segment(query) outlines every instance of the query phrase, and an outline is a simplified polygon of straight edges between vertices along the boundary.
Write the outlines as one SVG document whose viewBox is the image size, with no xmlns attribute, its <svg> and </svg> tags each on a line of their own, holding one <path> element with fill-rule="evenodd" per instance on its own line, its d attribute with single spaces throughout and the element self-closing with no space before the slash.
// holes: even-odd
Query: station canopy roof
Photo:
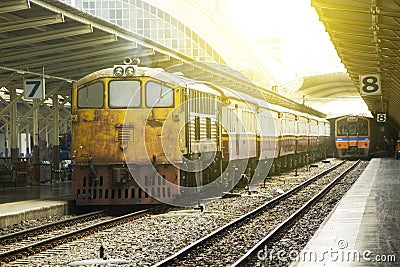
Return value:
<svg viewBox="0 0 400 267">
<path fill-rule="evenodd" d="M 255 85 L 244 79 L 221 68 L 200 62 L 195 62 L 193 59 L 144 37 L 98 18 L 55 0 L 1 0 L 0 5 L 0 87 L 3 91 L 9 88 L 22 88 L 24 78 L 31 78 L 43 75 L 46 79 L 46 94 L 51 95 L 55 93 L 69 97 L 73 82 L 96 70 L 122 64 L 125 57 L 140 58 L 142 66 L 169 68 L 183 63 L 190 64 L 189 68 L 185 67 L 182 71 L 186 77 L 213 82 L 219 85 L 246 92 Z M 266 97 L 275 104 L 279 104 L 316 115 L 323 116 L 324 114 L 286 98 L 285 98 L 267 88 L 262 90 Z"/>
<path fill-rule="evenodd" d="M 400 1 L 394 0 L 312 0 L 312 5 L 315 9 L 329 34 L 339 56 L 356 88 L 358 88 L 370 110 L 373 114 L 386 113 L 391 123 L 399 129 L 400 123 L 400 67 L 399 63 L 400 55 Z"/>
<path fill-rule="evenodd" d="M 0 52 L 1 56 L 0 75 L 1 86 L 22 88 L 22 78 L 30 78 L 44 74 L 46 81 L 46 89 L 56 89 L 59 94 L 68 94 L 73 82 L 89 73 L 99 69 L 123 63 L 123 59 L 128 56 L 142 58 L 142 64 L 149 64 L 156 65 L 171 60 L 171 52 L 163 49 L 147 40 L 141 41 L 140 37 L 119 27 L 77 10 L 56 0 L 6 0 L 0 2 Z M 181 59 L 174 52 L 175 60 L 184 60 L 184 55 Z"/>
<path fill-rule="evenodd" d="M 336 73 L 331 73 L 308 76 L 300 77 L 282 85 L 281 90 L 285 95 L 289 95 L 291 99 L 302 102 L 312 107 L 325 113 L 329 118 L 341 116 L 348 114 L 352 114 L 363 115 L 371 117 L 371 115 L 364 103 L 357 89 L 347 73 L 343 72 L 338 72 Z"/>
<path fill-rule="evenodd" d="M 316 99 L 322 103 L 327 102 L 333 98 L 348 97 L 352 97 L 359 96 L 359 92 L 349 77 L 347 73 L 339 72 L 337 73 L 333 73 L 309 76 L 301 77 L 288 83 L 283 85 L 283 89 L 286 94 L 301 97 Z"/>
</svg>

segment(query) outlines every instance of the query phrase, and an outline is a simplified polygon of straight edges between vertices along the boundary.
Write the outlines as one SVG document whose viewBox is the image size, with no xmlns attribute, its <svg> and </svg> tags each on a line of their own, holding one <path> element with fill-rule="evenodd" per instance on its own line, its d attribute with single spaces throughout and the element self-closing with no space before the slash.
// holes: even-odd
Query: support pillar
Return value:
<svg viewBox="0 0 400 267">
<path fill-rule="evenodd" d="M 25 142 L 26 146 L 26 152 L 25 150 L 26 156 L 30 153 L 30 145 L 29 130 L 29 123 L 26 128 L 25 134 L 26 134 Z"/>
<path fill-rule="evenodd" d="M 48 127 L 46 124 L 45 129 L 45 136 L 46 146 L 50 145 L 49 144 L 49 134 Z"/>
<path fill-rule="evenodd" d="M 53 146 L 53 168 L 56 174 L 55 178 L 60 178 L 59 174 L 60 166 L 60 161 L 59 140 L 59 108 L 58 95 L 56 92 L 53 96 L 53 137 L 54 141 Z"/>
<path fill-rule="evenodd" d="M 18 161 L 18 144 L 17 119 L 17 102 L 13 103 L 10 111 L 10 115 L 11 131 L 10 136 L 11 160 L 13 163 Z M 11 101 L 16 98 L 16 88 L 12 88 L 10 94 L 10 101 Z"/>
<path fill-rule="evenodd" d="M 38 130 L 39 122 L 39 108 L 36 108 L 33 112 L 33 151 L 34 155 L 33 159 L 33 163 L 39 163 L 39 128 Z M 37 105 L 39 100 L 38 99 L 34 99 L 34 106 L 36 106 Z"/>
<path fill-rule="evenodd" d="M 5 147 L 5 157 L 9 157 L 9 124 L 7 123 L 5 127 L 5 145 L 4 143 Z"/>
</svg>

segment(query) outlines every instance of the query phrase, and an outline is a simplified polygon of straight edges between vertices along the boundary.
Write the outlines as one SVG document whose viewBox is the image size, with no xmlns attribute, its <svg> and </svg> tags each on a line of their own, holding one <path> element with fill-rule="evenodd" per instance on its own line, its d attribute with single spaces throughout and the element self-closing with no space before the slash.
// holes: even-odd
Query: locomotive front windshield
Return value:
<svg viewBox="0 0 400 267">
<path fill-rule="evenodd" d="M 173 89 L 165 84 L 153 82 L 154 81 L 150 81 L 146 83 L 146 92 L 146 106 L 149 107 L 171 107 L 173 104 Z"/>
<path fill-rule="evenodd" d="M 141 103 L 141 85 L 140 81 L 134 80 L 116 80 L 109 82 L 109 106 L 113 108 L 123 108 L 140 107 Z"/>
<path fill-rule="evenodd" d="M 337 135 L 340 136 L 348 136 L 346 135 L 354 136 L 358 135 L 363 136 L 367 136 L 368 134 L 368 121 L 366 120 L 360 119 L 356 121 L 352 122 L 349 122 L 345 119 L 337 121 Z"/>
<path fill-rule="evenodd" d="M 142 81 L 136 80 L 112 80 L 108 82 L 108 106 L 111 108 L 137 108 L 146 107 L 151 108 L 155 107 L 158 108 L 173 107 L 174 103 L 174 91 L 172 87 L 164 83 L 152 81 L 146 82 L 143 88 Z M 77 104 L 78 108 L 102 108 L 104 105 L 104 93 L 105 87 L 102 82 L 97 82 L 83 86 L 77 90 Z M 142 101 L 142 88 L 144 89 L 144 93 L 145 101 Z"/>
<path fill-rule="evenodd" d="M 104 97 L 104 86 L 102 82 L 97 82 L 92 84 L 85 86 L 78 90 L 77 95 L 77 106 L 80 108 L 99 108 L 103 107 Z"/>
</svg>

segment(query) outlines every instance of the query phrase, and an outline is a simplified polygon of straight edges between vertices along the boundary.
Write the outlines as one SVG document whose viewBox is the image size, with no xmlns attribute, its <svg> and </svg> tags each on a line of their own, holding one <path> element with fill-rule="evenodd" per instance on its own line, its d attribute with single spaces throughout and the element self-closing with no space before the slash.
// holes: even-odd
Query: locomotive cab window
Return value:
<svg viewBox="0 0 400 267">
<path fill-rule="evenodd" d="M 368 135 L 368 122 L 365 120 L 359 120 L 358 125 L 358 130 L 357 128 L 359 135 L 364 135 L 364 136 Z"/>
<path fill-rule="evenodd" d="M 131 80 L 116 80 L 114 81 L 110 81 L 109 86 L 109 106 L 113 108 L 140 107 L 141 103 L 141 85 L 139 81 Z"/>
<path fill-rule="evenodd" d="M 172 107 L 173 105 L 173 88 L 163 84 L 150 81 L 146 83 L 145 91 L 146 99 L 146 106 L 149 107 Z"/>
<path fill-rule="evenodd" d="M 357 133 L 357 125 L 355 124 L 349 124 L 349 134 L 352 135 L 356 135 Z"/>
<path fill-rule="evenodd" d="M 348 124 L 345 120 L 341 120 L 337 122 L 337 135 L 340 136 L 346 136 L 348 133 Z"/>
<path fill-rule="evenodd" d="M 92 84 L 81 87 L 77 92 L 77 104 L 78 108 L 99 108 L 103 107 L 104 97 L 104 87 L 103 83 L 99 82 L 97 82 Z"/>
</svg>

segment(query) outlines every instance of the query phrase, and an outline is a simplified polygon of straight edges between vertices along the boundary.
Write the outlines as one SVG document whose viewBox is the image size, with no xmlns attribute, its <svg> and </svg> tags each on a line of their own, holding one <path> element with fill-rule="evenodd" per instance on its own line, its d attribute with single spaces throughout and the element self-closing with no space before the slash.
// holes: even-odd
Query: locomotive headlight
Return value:
<svg viewBox="0 0 400 267">
<path fill-rule="evenodd" d="M 134 67 L 127 67 L 125 70 L 126 77 L 127 76 L 133 76 L 135 72 L 135 71 Z"/>
<path fill-rule="evenodd" d="M 114 70 L 114 75 L 115 77 L 119 77 L 123 76 L 124 70 L 122 67 L 115 67 Z"/>
</svg>

